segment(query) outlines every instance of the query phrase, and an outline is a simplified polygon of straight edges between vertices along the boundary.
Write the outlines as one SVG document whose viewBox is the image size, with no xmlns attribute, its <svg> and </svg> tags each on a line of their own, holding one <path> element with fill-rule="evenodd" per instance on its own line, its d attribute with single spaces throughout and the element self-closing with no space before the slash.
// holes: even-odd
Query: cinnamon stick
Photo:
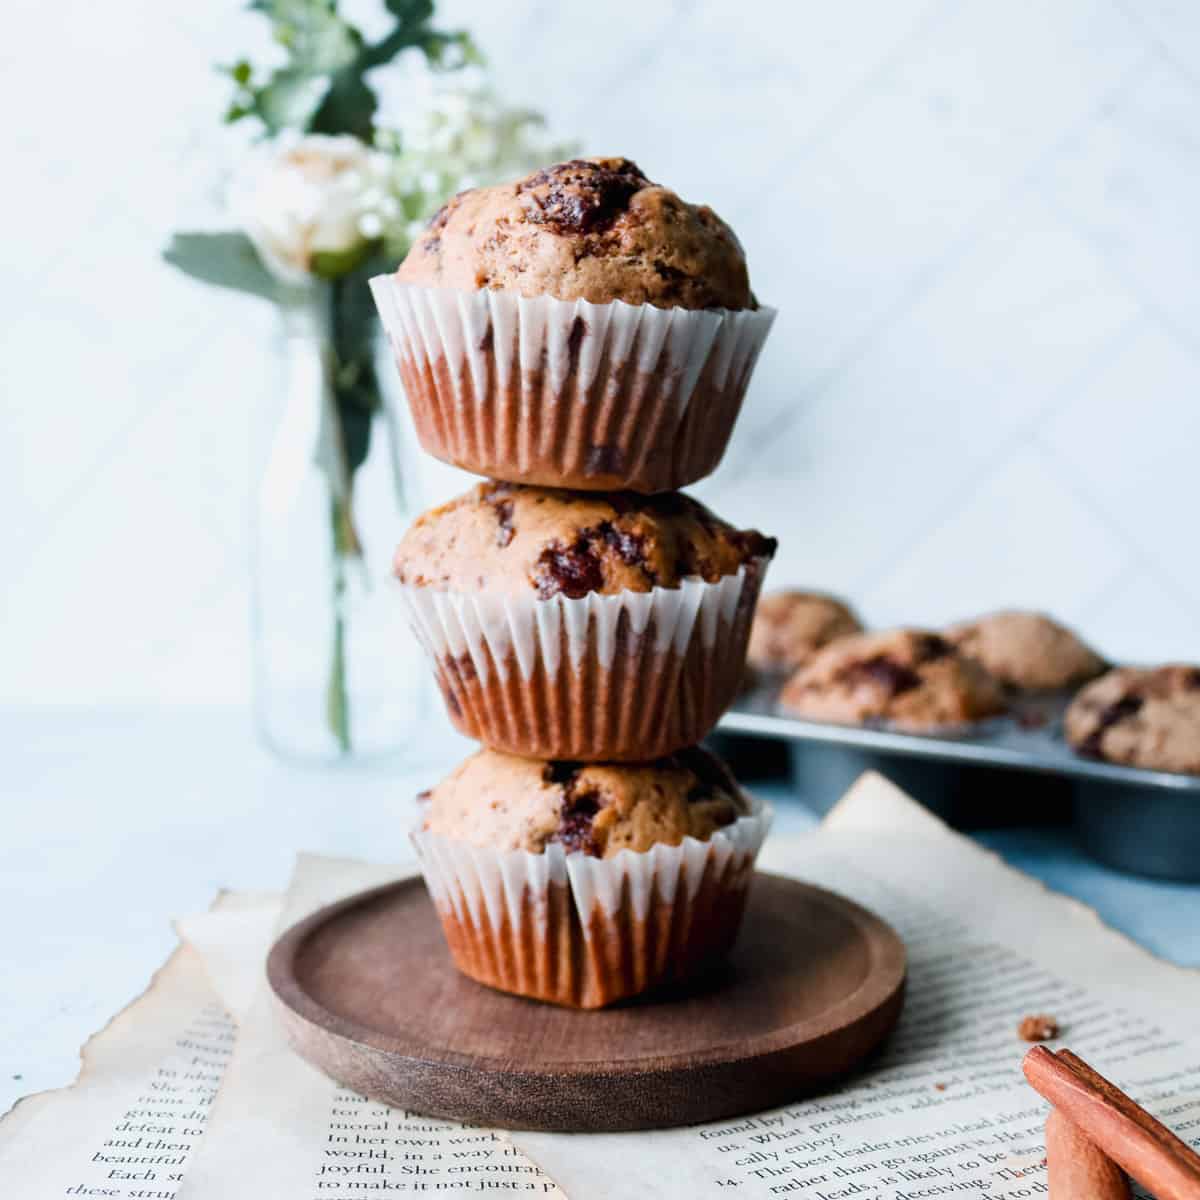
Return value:
<svg viewBox="0 0 1200 1200">
<path fill-rule="evenodd" d="M 1072 1121 L 1061 1110 L 1053 1109 L 1046 1120 L 1045 1139 L 1050 1200 L 1129 1200 L 1130 1192 L 1127 1178 L 1120 1168 L 1079 1131 Z"/>
<path fill-rule="evenodd" d="M 1111 1083 L 1067 1050 L 1056 1055 L 1043 1046 L 1035 1046 L 1024 1056 L 1023 1072 L 1032 1086 L 1066 1116 L 1091 1143 L 1162 1200 L 1200 1200 L 1200 1157 Z"/>
</svg>

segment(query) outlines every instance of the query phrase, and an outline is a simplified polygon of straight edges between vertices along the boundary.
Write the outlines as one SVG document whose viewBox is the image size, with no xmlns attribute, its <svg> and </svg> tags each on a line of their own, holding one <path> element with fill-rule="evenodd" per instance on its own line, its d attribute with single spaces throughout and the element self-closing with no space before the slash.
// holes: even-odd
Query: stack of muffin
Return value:
<svg viewBox="0 0 1200 1200">
<path fill-rule="evenodd" d="M 757 532 L 737 530 L 676 489 L 709 475 L 722 457 L 774 312 L 756 305 L 738 239 L 710 209 L 689 205 L 621 158 L 564 162 L 513 184 L 461 193 L 437 214 L 396 274 L 371 282 L 425 450 L 488 481 L 416 520 L 397 551 L 396 570 L 415 630 L 431 658 L 452 721 L 486 746 L 425 795 L 425 817 L 413 837 L 456 964 L 463 973 L 501 990 L 578 1007 L 597 1007 L 689 975 L 730 947 L 769 815 L 744 795 L 721 763 L 697 747 L 738 691 L 758 589 L 776 544 Z"/>
</svg>

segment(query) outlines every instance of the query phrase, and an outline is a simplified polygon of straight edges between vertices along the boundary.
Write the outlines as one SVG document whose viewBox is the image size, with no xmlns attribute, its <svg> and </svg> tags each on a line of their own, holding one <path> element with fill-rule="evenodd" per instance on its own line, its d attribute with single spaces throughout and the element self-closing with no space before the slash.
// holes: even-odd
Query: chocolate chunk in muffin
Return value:
<svg viewBox="0 0 1200 1200">
<path fill-rule="evenodd" d="M 467 592 L 486 590 L 514 594 L 532 591 L 540 598 L 580 598 L 594 592 L 603 594 L 677 587 L 687 577 L 714 582 L 774 553 L 775 541 L 756 532 L 736 530 L 691 498 L 674 492 L 645 497 L 630 493 L 581 493 L 519 485 L 484 483 L 462 496 L 421 516 L 408 531 L 395 556 L 396 575 L 404 583 Z"/>
<path fill-rule="evenodd" d="M 861 632 L 862 627 L 857 617 L 845 603 L 830 595 L 788 589 L 768 594 L 759 599 L 749 643 L 748 662 L 754 669 L 768 673 L 792 671 L 804 664 L 820 649 L 838 638 Z"/>
<path fill-rule="evenodd" d="M 1042 613 L 1008 609 L 949 627 L 945 635 L 965 653 L 978 661 L 995 678 L 1015 689 L 1028 692 L 1049 691 L 1073 686 L 1095 677 L 1105 669 L 1106 663 L 1071 630 Z"/>
<path fill-rule="evenodd" d="M 1068 742 L 1082 755 L 1112 762 L 1165 771 L 1200 773 L 1200 667 L 1186 664 L 1174 664 L 1153 668 L 1118 667 L 1081 689 L 1066 712 L 1065 729 Z"/>
<path fill-rule="evenodd" d="M 742 247 L 729 227 L 708 207 L 686 203 L 675 193 L 650 181 L 635 163 L 623 158 L 575 159 L 548 167 L 513 183 L 461 192 L 437 213 L 426 232 L 413 246 L 397 274 L 400 281 L 465 290 L 496 289 L 532 296 L 547 294 L 562 300 L 614 301 L 663 307 L 744 309 L 755 307 Z"/>
<path fill-rule="evenodd" d="M 654 763 L 630 765 L 593 765 L 520 758 L 488 750 L 477 752 L 432 790 L 423 821 L 425 831 L 496 849 L 542 852 L 552 843 L 594 857 L 609 858 L 625 848 L 641 852 L 658 843 L 675 845 L 688 836 L 704 840 L 750 811 L 747 802 L 725 765 L 702 749 L 693 748 Z"/>
<path fill-rule="evenodd" d="M 536 224 L 548 224 L 562 234 L 600 233 L 610 229 L 619 216 L 628 211 L 633 196 L 644 188 L 654 187 L 634 162 L 622 158 L 597 160 L 571 160 L 540 170 L 515 185 L 528 218 Z"/>
<path fill-rule="evenodd" d="M 858 634 L 841 638 L 819 651 L 788 680 L 780 696 L 780 705 L 794 714 L 816 720 L 847 724 L 885 723 L 897 728 L 917 731 L 960 726 L 1003 711 L 1000 686 L 976 662 L 963 656 L 948 640 L 931 631 L 902 629 L 880 633 Z"/>
</svg>

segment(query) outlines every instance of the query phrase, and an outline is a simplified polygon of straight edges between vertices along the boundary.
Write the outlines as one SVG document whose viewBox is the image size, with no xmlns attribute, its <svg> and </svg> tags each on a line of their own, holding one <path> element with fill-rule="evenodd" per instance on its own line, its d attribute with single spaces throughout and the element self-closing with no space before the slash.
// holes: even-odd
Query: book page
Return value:
<svg viewBox="0 0 1200 1200">
<path fill-rule="evenodd" d="M 830 816 L 818 837 L 767 845 L 763 864 L 851 896 L 888 920 L 905 939 L 910 955 L 909 991 L 900 1026 L 878 1063 L 826 1094 L 767 1112 L 691 1128 L 632 1134 L 589 1135 L 515 1134 L 513 1139 L 573 1196 L 680 1198 L 734 1193 L 749 1198 L 800 1195 L 817 1200 L 916 1200 L 928 1197 L 1018 1198 L 1046 1194 L 1042 1131 L 1047 1107 L 1023 1080 L 1019 1063 L 1027 1047 L 1015 1034 L 1022 1016 L 1049 1012 L 1061 1023 L 1061 1040 L 1116 1081 L 1184 1138 L 1200 1146 L 1200 974 L 1163 963 L 1107 928 L 1086 907 L 1052 893 L 930 817 L 884 780 L 867 776 Z"/>
<path fill-rule="evenodd" d="M 370 1196 L 425 1193 L 450 1198 L 476 1196 L 483 1192 L 562 1197 L 555 1185 L 502 1134 L 385 1107 L 332 1082 L 292 1052 L 275 1018 L 269 988 L 262 982 L 240 1027 L 238 1044 L 214 1109 L 209 1137 L 178 1194 L 180 1200 L 354 1200 Z M 327 903 L 413 873 L 409 870 L 304 855 L 299 859 L 278 925 L 281 931 Z"/>
<path fill-rule="evenodd" d="M 199 953 L 210 982 L 226 1010 L 241 1025 L 265 977 L 265 960 L 280 920 L 283 898 L 279 893 L 224 893 L 222 899 L 229 903 L 204 913 L 178 919 L 173 923 L 181 939 Z"/>
<path fill-rule="evenodd" d="M 209 1110 L 234 1044 L 235 1029 L 196 949 L 183 944 L 154 976 L 149 988 L 82 1048 L 80 1077 L 71 1086 L 22 1099 L 0 1122 L 0 1196 L 23 1200 L 57 1200 L 62 1197 L 106 1197 L 115 1200 L 165 1200 L 174 1197 L 195 1150 L 205 1134 Z M 263 898 L 223 893 L 212 912 L 197 919 L 223 936 L 257 915 Z"/>
<path fill-rule="evenodd" d="M 1041 1128 L 1046 1106 L 1020 1078 L 1016 1022 L 1031 1012 L 1050 1012 L 1062 1023 L 1062 1041 L 1089 1058 L 1194 1145 L 1200 1133 L 1200 1057 L 1194 1040 L 1200 1003 L 1200 974 L 1169 967 L 1103 926 L 1088 908 L 1044 889 L 944 826 L 876 776 L 860 783 L 815 836 L 767 841 L 763 867 L 796 874 L 857 898 L 896 924 L 910 946 L 910 992 L 899 1032 L 871 1071 L 818 1098 L 704 1127 L 623 1135 L 510 1135 L 389 1110 L 334 1085 L 289 1051 L 267 1005 L 262 963 L 275 931 L 324 903 L 402 875 L 396 868 L 308 857 L 300 860 L 285 912 L 273 896 L 222 896 L 219 911 L 178 922 L 185 944 L 158 974 L 147 992 L 85 1046 L 81 1079 L 72 1087 L 22 1101 L 0 1124 L 0 1195 L 32 1200 L 71 1195 L 107 1196 L 132 1200 L 346 1199 L 399 1192 L 467 1196 L 485 1191 L 560 1196 L 551 1175 L 574 1197 L 743 1195 L 841 1197 L 1019 1197 L 1045 1194 Z M 242 1025 L 230 1060 L 235 1028 L 225 1011 L 236 1012 Z"/>
</svg>

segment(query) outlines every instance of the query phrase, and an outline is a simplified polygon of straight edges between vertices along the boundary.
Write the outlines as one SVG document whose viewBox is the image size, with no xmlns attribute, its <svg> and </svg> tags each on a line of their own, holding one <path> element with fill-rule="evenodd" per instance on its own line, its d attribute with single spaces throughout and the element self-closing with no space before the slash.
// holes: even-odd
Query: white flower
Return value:
<svg viewBox="0 0 1200 1200">
<path fill-rule="evenodd" d="M 378 235 L 381 224 L 378 208 L 387 169 L 386 159 L 350 135 L 333 136 L 313 134 L 288 143 L 277 143 L 237 187 L 234 203 L 237 216 L 267 267 L 287 283 L 303 283 L 313 274 L 315 256 L 325 254 L 349 261 L 365 243 Z"/>
</svg>

